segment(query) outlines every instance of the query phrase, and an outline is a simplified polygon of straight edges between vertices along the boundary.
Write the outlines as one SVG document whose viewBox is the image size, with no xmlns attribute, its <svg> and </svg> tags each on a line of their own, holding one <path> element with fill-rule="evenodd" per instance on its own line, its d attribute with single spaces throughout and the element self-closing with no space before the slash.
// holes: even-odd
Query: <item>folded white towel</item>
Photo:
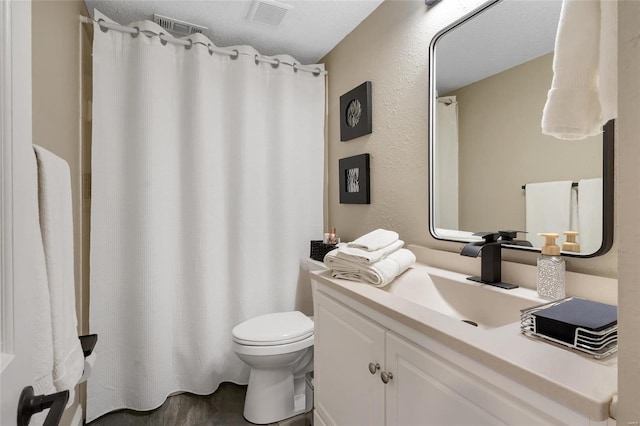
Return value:
<svg viewBox="0 0 640 426">
<path fill-rule="evenodd" d="M 603 124 L 617 116 L 617 2 L 613 0 L 588 1 L 580 0 L 564 0 L 556 37 L 553 67 L 554 74 L 552 84 L 543 113 L 542 124 L 542 133 L 561 139 L 581 139 L 601 133 Z"/>
<path fill-rule="evenodd" d="M 395 242 L 399 239 L 399 235 L 396 232 L 382 229 L 378 229 L 364 235 L 349 243 L 348 246 L 353 248 L 357 248 L 368 251 L 374 251 L 387 246 Z"/>
<path fill-rule="evenodd" d="M 410 251 L 406 249 L 400 249 L 390 254 L 383 259 L 371 265 L 357 264 L 337 257 L 337 249 L 328 253 L 324 258 L 324 262 L 331 271 L 333 277 L 343 279 L 368 283 L 377 287 L 384 287 L 394 280 L 397 276 L 401 274 L 411 267 L 416 261 L 415 255 Z"/>
<path fill-rule="evenodd" d="M 572 181 L 557 181 L 555 182 L 550 182 L 527 184 L 525 193 L 526 209 L 526 223 L 527 239 L 532 243 L 534 247 L 542 247 L 545 238 L 538 236 L 538 233 L 557 233 L 561 236 L 564 231 L 570 230 L 570 217 L 571 195 Z"/>
<path fill-rule="evenodd" d="M 579 213 L 578 218 L 579 225 L 577 229 L 579 232 L 580 251 L 584 253 L 594 253 L 599 249 L 602 243 L 602 223 L 603 197 L 602 178 L 594 178 L 592 179 L 581 179 L 578 183 L 578 195 L 579 199 L 578 206 Z"/>
<path fill-rule="evenodd" d="M 58 391 L 70 390 L 70 404 L 74 400 L 73 390 L 83 373 L 84 357 L 77 331 L 77 325 L 74 274 L 73 229 L 71 199 L 71 184 L 68 164 L 62 159 L 43 148 L 34 145 L 38 167 L 38 191 L 40 223 L 45 259 L 50 300 L 53 349 L 53 384 Z"/>
<path fill-rule="evenodd" d="M 405 242 L 401 240 L 397 240 L 397 241 L 387 246 L 377 250 L 372 251 L 368 251 L 357 248 L 350 247 L 348 246 L 339 248 L 337 252 L 337 257 L 356 263 L 363 264 L 372 264 L 381 260 L 390 254 L 403 247 Z"/>
</svg>

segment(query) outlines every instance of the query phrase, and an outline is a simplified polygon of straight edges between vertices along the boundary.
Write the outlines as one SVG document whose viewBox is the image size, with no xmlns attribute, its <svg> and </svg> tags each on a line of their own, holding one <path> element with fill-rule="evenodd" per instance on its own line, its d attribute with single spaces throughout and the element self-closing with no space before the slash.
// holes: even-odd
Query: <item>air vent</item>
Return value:
<svg viewBox="0 0 640 426">
<path fill-rule="evenodd" d="M 269 0 L 255 0 L 252 4 L 246 19 L 253 22 L 257 22 L 275 27 L 279 27 L 282 23 L 287 13 L 292 6 L 287 4 Z"/>
<path fill-rule="evenodd" d="M 188 35 L 196 33 L 201 33 L 208 28 L 198 25 L 179 20 L 156 14 L 153 14 L 154 22 L 173 34 L 178 35 Z"/>
</svg>

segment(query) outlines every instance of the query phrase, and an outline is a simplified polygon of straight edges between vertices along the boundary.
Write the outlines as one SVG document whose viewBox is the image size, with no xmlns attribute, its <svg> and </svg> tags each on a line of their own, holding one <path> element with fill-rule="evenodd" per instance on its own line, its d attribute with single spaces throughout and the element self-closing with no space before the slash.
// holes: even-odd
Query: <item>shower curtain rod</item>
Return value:
<svg viewBox="0 0 640 426">
<path fill-rule="evenodd" d="M 138 36 L 141 32 L 149 36 L 157 35 L 163 44 L 169 43 L 181 45 L 188 49 L 195 43 L 190 40 L 184 40 L 172 37 L 166 37 L 164 33 L 157 34 L 150 31 L 141 30 L 136 27 L 130 27 L 114 23 L 108 22 L 103 19 L 96 20 L 80 14 L 80 23 L 89 24 L 97 23 L 104 32 L 111 30 L 132 34 L 133 37 Z M 300 71 L 311 73 L 316 76 L 323 75 L 327 75 L 327 71 L 323 71 L 318 67 L 310 67 L 302 66 L 296 63 L 291 64 L 278 60 L 255 54 L 254 59 L 257 66 L 261 62 L 265 62 L 270 64 L 276 68 L 282 64 L 292 66 L 295 72 Z M 233 59 L 237 59 L 239 55 L 252 56 L 249 54 L 240 52 L 236 49 L 225 49 L 216 47 L 209 43 L 207 46 L 210 56 L 214 53 L 230 56 Z M 195 44 L 205 44 L 196 41 Z"/>
</svg>

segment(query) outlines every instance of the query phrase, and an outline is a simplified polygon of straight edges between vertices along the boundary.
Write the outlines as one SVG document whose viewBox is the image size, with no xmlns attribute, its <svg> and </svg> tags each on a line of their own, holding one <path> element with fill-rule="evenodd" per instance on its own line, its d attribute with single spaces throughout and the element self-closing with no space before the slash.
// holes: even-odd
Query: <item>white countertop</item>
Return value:
<svg viewBox="0 0 640 426">
<path fill-rule="evenodd" d="M 560 347 L 547 342 L 527 337 L 521 334 L 519 321 L 489 329 L 472 327 L 448 316 L 417 303 L 419 296 L 411 302 L 406 294 L 401 297 L 393 293 L 394 289 L 381 289 L 361 283 L 331 278 L 329 271 L 314 272 L 314 279 L 348 296 L 405 325 L 458 351 L 503 375 L 593 420 L 606 420 L 609 416 L 609 405 L 617 389 L 617 359 L 615 355 L 603 361 L 597 360 L 591 356 Z M 390 285 L 399 287 L 409 282 L 419 282 L 433 267 L 418 263 Z M 526 297 L 533 295 L 531 306 L 538 304 L 534 290 L 524 288 L 504 290 L 491 287 L 488 291 L 519 292 Z"/>
</svg>

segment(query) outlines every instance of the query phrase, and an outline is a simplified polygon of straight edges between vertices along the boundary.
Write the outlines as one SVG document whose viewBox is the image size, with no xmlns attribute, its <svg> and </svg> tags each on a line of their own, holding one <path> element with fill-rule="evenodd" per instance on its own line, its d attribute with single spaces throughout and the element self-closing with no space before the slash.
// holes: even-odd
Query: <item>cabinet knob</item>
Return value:
<svg viewBox="0 0 640 426">
<path fill-rule="evenodd" d="M 382 382 L 386 384 L 392 379 L 393 379 L 393 374 L 390 372 L 382 372 L 381 374 L 381 378 Z"/>
<path fill-rule="evenodd" d="M 380 368 L 380 365 L 377 363 L 369 363 L 368 367 L 371 374 L 375 374 L 377 370 L 381 369 Z"/>
</svg>

